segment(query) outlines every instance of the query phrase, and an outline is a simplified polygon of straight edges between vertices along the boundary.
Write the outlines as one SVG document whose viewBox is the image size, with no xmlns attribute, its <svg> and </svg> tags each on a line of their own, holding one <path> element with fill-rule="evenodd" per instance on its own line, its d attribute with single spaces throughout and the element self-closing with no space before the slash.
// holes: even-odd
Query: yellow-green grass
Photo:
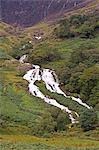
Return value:
<svg viewBox="0 0 99 150">
<path fill-rule="evenodd" d="M 0 132 L 3 134 L 9 133 L 10 134 L 17 134 L 21 133 L 26 134 L 31 134 L 34 125 L 35 126 L 36 126 L 36 122 L 42 115 L 47 113 L 50 106 L 47 104 L 42 101 L 44 100 L 41 100 L 29 94 L 28 89 L 28 85 L 26 81 L 20 76 L 17 67 L 16 69 L 16 65 L 18 65 L 18 63 L 17 61 L 14 65 L 12 61 L 12 64 L 7 64 L 7 68 L 5 65 L 5 62 L 0 71 L 0 111 L 1 119 L 3 122 L 3 128 L 1 125 Z"/>
<path fill-rule="evenodd" d="M 97 140 L 86 139 L 77 137 L 73 136 L 75 137 L 71 137 L 64 135 L 66 136 L 56 136 L 58 135 L 48 138 L 41 138 L 33 136 L 29 136 L 17 135 L 2 135 L 0 138 L 1 138 L 1 142 L 5 142 L 20 143 L 31 143 L 29 144 L 33 143 L 38 144 L 36 143 L 45 144 L 49 146 L 54 146 L 60 148 L 58 149 L 67 147 L 70 148 L 91 148 L 89 149 L 94 148 L 99 148 L 99 141 Z"/>
</svg>

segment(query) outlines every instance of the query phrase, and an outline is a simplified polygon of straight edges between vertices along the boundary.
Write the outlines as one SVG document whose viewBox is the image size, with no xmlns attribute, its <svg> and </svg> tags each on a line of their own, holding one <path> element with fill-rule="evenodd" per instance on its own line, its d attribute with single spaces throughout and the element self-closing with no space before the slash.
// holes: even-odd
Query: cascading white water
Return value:
<svg viewBox="0 0 99 150">
<path fill-rule="evenodd" d="M 49 80 L 53 79 L 51 80 L 53 80 L 53 84 L 54 84 L 55 80 L 54 82 L 54 76 L 52 79 L 52 77 L 49 73 L 50 73 L 50 70 L 48 69 L 42 69 L 38 66 L 37 65 L 33 65 L 33 69 L 30 70 L 22 77 L 29 82 L 29 92 L 33 95 L 42 99 L 47 103 L 51 105 L 55 106 L 68 113 L 69 115 L 69 117 L 72 123 L 77 123 L 77 122 L 73 116 L 72 113 L 72 111 L 67 108 L 69 107 L 66 107 L 58 103 L 55 99 L 51 99 L 44 95 L 39 89 L 40 88 L 35 85 L 35 81 L 38 81 L 43 80 L 45 82 L 46 86 L 49 90 L 51 90 L 50 87 L 51 89 L 50 85 L 48 85 L 46 78 L 48 74 L 49 74 Z M 63 93 L 59 87 L 59 84 L 57 83 L 55 83 L 57 86 L 56 90 L 54 91 L 53 89 L 53 92 L 56 92 L 60 94 L 64 94 Z M 79 115 L 75 112 L 75 113 L 77 116 Z"/>
<path fill-rule="evenodd" d="M 40 66 L 36 65 L 33 65 L 33 69 L 30 70 L 22 77 L 29 82 L 29 92 L 33 95 L 42 99 L 47 103 L 51 105 L 55 106 L 61 109 L 62 110 L 63 110 L 69 114 L 69 117 L 72 123 L 77 123 L 77 122 L 73 116 L 72 112 L 69 108 L 59 104 L 55 99 L 51 99 L 44 95 L 35 84 L 36 81 L 40 81 L 40 80 L 44 81 L 45 84 L 47 89 L 51 91 L 52 92 L 57 92 L 55 93 L 60 94 L 64 96 L 65 97 L 70 98 L 75 101 L 79 103 L 79 104 L 84 106 L 88 108 L 89 109 L 91 108 L 86 104 L 82 102 L 83 101 L 78 98 L 73 97 L 69 96 L 65 96 L 67 95 L 60 89 L 58 79 L 54 71 L 53 71 L 49 69 L 41 69 Z M 75 113 L 77 117 L 79 116 L 77 112 L 75 112 Z"/>
<path fill-rule="evenodd" d="M 42 75 L 42 79 L 45 83 L 46 84 L 46 88 L 52 92 L 57 92 L 55 93 L 61 94 L 65 96 L 66 96 L 64 92 L 60 89 L 57 77 L 56 76 L 55 72 L 49 69 L 43 69 Z M 56 80 L 56 81 L 55 82 L 55 80 Z"/>
<path fill-rule="evenodd" d="M 92 108 L 85 103 L 83 103 L 81 99 L 73 97 L 74 96 L 68 96 L 60 89 L 58 79 L 54 71 L 53 71 L 49 69 L 43 69 L 42 78 L 42 79 L 45 83 L 46 84 L 46 88 L 52 92 L 57 92 L 55 93 L 62 94 L 64 97 L 68 98 L 72 98 L 71 99 L 77 102 L 81 105 L 89 109 Z"/>
<path fill-rule="evenodd" d="M 63 95 L 66 98 L 70 98 L 75 101 L 79 103 L 81 105 L 89 109 L 90 109 L 92 108 L 85 103 L 83 103 L 81 99 L 73 97 L 74 96 L 68 96 L 60 89 L 57 75 L 56 75 L 55 71 L 48 69 L 39 68 L 41 67 L 37 65 L 32 65 L 33 69 L 30 70 L 22 77 L 29 82 L 29 92 L 33 95 L 42 99 L 47 103 L 51 105 L 55 106 L 68 113 L 69 115 L 69 117 L 72 123 L 76 123 L 78 122 L 73 116 L 73 114 L 71 110 L 69 110 L 69 108 L 64 106 L 60 104 L 54 99 L 52 99 L 44 95 L 35 84 L 36 81 L 40 81 L 40 80 L 44 81 L 45 84 L 47 89 L 48 90 L 52 92 L 56 92 L 55 93 Z M 24 63 L 24 61 L 27 56 L 25 55 L 23 55 L 20 59 L 19 61 L 22 63 Z M 77 112 L 76 111 L 75 114 L 78 118 L 79 116 Z"/>
<path fill-rule="evenodd" d="M 71 95 L 71 99 L 77 102 L 81 105 L 89 109 L 91 109 L 90 105 L 89 107 L 85 102 L 84 104 L 80 98 L 76 98 L 72 96 Z"/>
</svg>

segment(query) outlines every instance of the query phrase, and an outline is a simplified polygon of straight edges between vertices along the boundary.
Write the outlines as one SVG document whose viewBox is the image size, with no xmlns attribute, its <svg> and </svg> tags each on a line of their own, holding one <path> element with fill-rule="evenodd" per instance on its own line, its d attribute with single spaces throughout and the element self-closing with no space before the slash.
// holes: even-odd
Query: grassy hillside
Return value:
<svg viewBox="0 0 99 150">
<path fill-rule="evenodd" d="M 33 150 L 31 149 L 36 150 L 36 149 L 40 150 L 38 149 L 47 150 L 59 150 L 57 149 L 64 150 L 98 150 L 99 146 L 98 141 L 97 141 L 93 139 L 86 139 L 86 137 L 84 136 L 80 138 L 81 137 L 79 137 L 74 136 L 73 138 L 73 133 L 71 133 L 71 137 L 70 138 L 70 134 L 65 136 L 55 136 L 54 134 L 54 137 L 48 138 L 39 138 L 31 136 L 22 136 L 24 135 L 16 136 L 11 135 L 9 136 L 10 135 L 4 136 L 2 136 L 2 144 L 0 145 L 2 150 L 13 149 L 20 150 L 18 149 L 23 149 L 25 148 L 26 150 L 30 149 Z"/>
<path fill-rule="evenodd" d="M 39 25 L 27 29 L 17 28 L 12 27 L 3 23 L 0 23 L 0 89 L 0 131 L 0 137 L 1 143 L 0 147 L 2 150 L 15 149 L 24 149 L 29 150 L 27 149 L 58 150 L 98 150 L 99 146 L 98 138 L 98 124 L 95 125 L 95 130 L 84 132 L 81 128 L 81 124 L 79 124 L 72 126 L 68 118 L 68 114 L 64 116 L 64 112 L 58 111 L 60 110 L 45 103 L 40 99 L 32 96 L 28 91 L 28 84 L 22 77 L 25 73 L 31 67 L 26 64 L 20 64 L 18 60 L 22 55 L 27 53 L 29 56 L 29 62 L 34 64 L 38 64 L 46 68 L 54 69 L 58 75 L 61 86 L 65 93 L 69 95 L 79 96 L 87 103 L 92 106 L 95 113 L 99 114 L 99 101 L 98 85 L 99 81 L 98 77 L 99 73 L 99 34 L 98 29 L 94 37 L 83 38 L 79 36 L 61 38 L 57 37 L 53 30 L 59 26 L 59 24 L 49 25 L 45 23 L 37 24 Z M 36 83 L 44 94 L 56 99 L 60 103 L 81 114 L 86 111 L 86 108 L 73 101 L 70 99 L 65 99 L 63 96 L 52 93 L 46 90 L 44 85 L 42 82 Z M 34 34 L 39 34 L 43 32 L 41 41 L 34 38 Z M 81 29 L 80 25 L 78 29 Z M 76 29 L 75 32 L 79 32 Z"/>
</svg>

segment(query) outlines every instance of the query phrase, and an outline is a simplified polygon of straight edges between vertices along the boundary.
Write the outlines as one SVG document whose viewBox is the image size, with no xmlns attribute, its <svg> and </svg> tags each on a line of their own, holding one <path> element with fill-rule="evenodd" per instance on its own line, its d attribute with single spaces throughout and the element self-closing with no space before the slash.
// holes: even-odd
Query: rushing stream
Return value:
<svg viewBox="0 0 99 150">
<path fill-rule="evenodd" d="M 47 103 L 51 105 L 55 106 L 61 109 L 62 110 L 63 110 L 69 114 L 69 117 L 72 123 L 77 123 L 77 122 L 73 116 L 72 112 L 69 108 L 62 105 L 58 103 L 55 99 L 51 99 L 46 96 L 40 91 L 39 86 L 38 88 L 35 84 L 36 81 L 40 81 L 40 80 L 44 81 L 45 84 L 47 89 L 52 92 L 57 92 L 55 93 L 60 94 L 67 98 L 71 98 L 71 99 L 88 108 L 89 109 L 91 108 L 86 104 L 82 102 L 83 101 L 78 98 L 67 96 L 66 95 L 60 88 L 59 85 L 58 79 L 54 71 L 53 71 L 49 69 L 45 69 L 39 68 L 41 67 L 37 65 L 33 65 L 33 69 L 30 70 L 22 77 L 29 82 L 29 92 L 33 95 L 42 99 Z M 77 117 L 79 116 L 77 112 L 75 112 L 75 113 Z"/>
<path fill-rule="evenodd" d="M 45 95 L 40 91 L 39 87 L 35 85 L 36 80 L 37 81 L 41 81 L 41 79 L 44 83 L 46 87 L 46 89 L 50 91 L 51 92 L 52 92 L 63 95 L 66 98 L 70 98 L 75 101 L 79 103 L 81 105 L 89 109 L 92 107 L 88 106 L 85 102 L 84 104 L 81 99 L 73 97 L 74 96 L 68 96 L 60 89 L 58 79 L 56 73 L 55 75 L 55 71 L 48 69 L 44 69 L 37 65 L 32 65 L 33 69 L 32 69 L 28 71 L 27 72 L 23 77 L 23 78 L 29 82 L 29 91 L 33 96 L 38 97 L 42 99 L 47 103 L 51 105 L 55 106 L 68 113 L 70 119 L 72 123 L 76 123 L 78 122 L 73 116 L 73 111 L 69 109 L 70 108 L 64 106 L 60 104 L 54 99 L 52 99 Z M 27 56 L 23 55 L 20 59 L 21 60 L 20 63 L 24 63 L 24 58 Z M 77 112 L 76 111 L 75 114 L 78 118 L 79 116 Z"/>
</svg>

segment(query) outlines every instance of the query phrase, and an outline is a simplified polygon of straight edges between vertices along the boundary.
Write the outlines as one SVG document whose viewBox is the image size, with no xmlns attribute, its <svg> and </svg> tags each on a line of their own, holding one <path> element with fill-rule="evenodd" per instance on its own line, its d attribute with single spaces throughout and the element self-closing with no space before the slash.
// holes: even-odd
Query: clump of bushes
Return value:
<svg viewBox="0 0 99 150">
<path fill-rule="evenodd" d="M 87 110 L 83 112 L 82 111 L 80 118 L 80 123 L 81 127 L 84 131 L 88 131 L 96 128 L 97 122 L 97 117 L 96 113 L 92 110 Z"/>
<path fill-rule="evenodd" d="M 68 20 L 62 20 L 62 22 L 61 20 L 58 28 L 55 28 L 54 32 L 57 37 L 62 38 L 67 38 L 74 37 L 75 36 L 73 32 L 71 31 L 70 24 Z"/>
<path fill-rule="evenodd" d="M 99 59 L 99 52 L 97 48 L 96 49 L 95 44 L 92 44 L 90 40 L 87 44 L 87 42 L 84 44 L 80 45 L 80 47 L 79 49 L 75 49 L 71 54 L 71 56 L 69 60 L 68 64 L 64 65 L 64 67 L 63 67 L 58 71 L 58 75 L 60 79 L 60 81 L 64 87 L 65 91 L 70 94 L 70 92 L 72 96 L 74 92 L 75 93 L 79 96 L 80 94 L 80 98 L 84 100 L 87 103 L 96 109 L 98 108 L 98 102 L 99 96 L 98 92 L 99 88 L 98 83 L 99 85 L 99 77 L 98 79 L 99 73 L 99 67 L 98 63 Z"/>
<path fill-rule="evenodd" d="M 36 49 L 31 53 L 33 54 L 29 55 L 29 61 L 32 63 L 39 64 L 43 63 L 41 64 L 46 63 L 51 61 L 55 61 L 61 59 L 60 53 L 59 53 L 57 49 L 51 47 L 47 47 L 43 49 L 38 48 L 40 49 Z"/>
<path fill-rule="evenodd" d="M 59 38 L 71 38 L 76 37 L 87 38 L 91 38 L 95 37 L 99 30 L 99 25 L 97 17 L 90 15 L 89 16 L 85 15 L 74 15 L 72 16 L 68 19 L 61 20 L 59 23 L 59 26 L 58 27 L 54 29 L 54 34 Z"/>
<path fill-rule="evenodd" d="M 67 130 L 67 126 L 70 122 L 69 117 L 68 119 L 68 115 L 57 108 L 50 108 L 49 112 L 47 114 L 43 114 L 39 120 L 37 120 L 36 125 L 37 126 L 33 127 L 33 134 L 36 135 L 46 136 L 50 134 L 49 133 L 59 132 L 61 131 L 65 131 Z"/>
</svg>

